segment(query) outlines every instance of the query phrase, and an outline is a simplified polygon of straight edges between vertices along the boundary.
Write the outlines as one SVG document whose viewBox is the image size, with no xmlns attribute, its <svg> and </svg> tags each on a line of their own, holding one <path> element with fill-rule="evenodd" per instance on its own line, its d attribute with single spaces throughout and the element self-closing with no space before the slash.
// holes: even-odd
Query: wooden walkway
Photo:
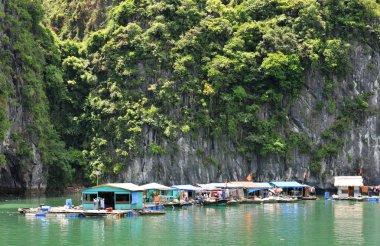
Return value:
<svg viewBox="0 0 380 246">
<path fill-rule="evenodd" d="M 132 216 L 136 214 L 136 211 L 132 210 L 93 210 L 71 209 L 67 209 L 63 207 L 53 207 L 46 211 L 40 209 L 42 208 L 19 208 L 18 211 L 26 215 L 30 215 L 39 216 L 43 217 L 51 215 L 73 215 L 73 217 L 94 217 L 99 216 L 97 217 L 106 216 L 112 216 L 123 217 Z"/>
</svg>

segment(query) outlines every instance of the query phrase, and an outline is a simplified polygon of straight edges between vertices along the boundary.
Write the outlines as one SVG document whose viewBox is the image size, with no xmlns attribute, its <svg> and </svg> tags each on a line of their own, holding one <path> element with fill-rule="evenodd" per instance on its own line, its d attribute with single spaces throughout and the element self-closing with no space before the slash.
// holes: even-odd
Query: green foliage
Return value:
<svg viewBox="0 0 380 246">
<path fill-rule="evenodd" d="M 152 154 L 157 155 L 161 155 L 165 153 L 164 149 L 160 145 L 153 143 L 149 145 L 149 149 Z"/>
<path fill-rule="evenodd" d="M 348 61 L 348 51 L 349 45 L 343 41 L 339 39 L 333 39 L 331 40 L 327 40 L 325 46 L 323 53 L 324 61 L 324 67 L 323 67 L 326 73 L 330 74 L 334 73 L 335 74 L 341 75 L 345 73 L 349 68 Z"/>
<path fill-rule="evenodd" d="M 289 151 L 295 148 L 299 149 L 301 153 L 308 154 L 311 152 L 312 144 L 310 140 L 308 140 L 307 136 L 304 134 L 296 132 L 290 132 L 286 139 L 288 151 Z"/>
<path fill-rule="evenodd" d="M 7 163 L 7 162 L 6 158 L 4 154 L 0 153 L 0 169 L 2 167 L 6 167 Z"/>
<path fill-rule="evenodd" d="M 294 96 L 298 94 L 298 93 L 302 87 L 302 68 L 298 57 L 294 54 L 289 56 L 284 55 L 284 54 L 280 52 L 273 54 L 269 54 L 263 61 L 260 67 L 264 74 L 266 78 L 276 81 L 278 84 L 280 89 Z"/>
<path fill-rule="evenodd" d="M 15 63 L 21 70 L 23 105 L 33 121 L 25 137 L 35 139 L 51 174 L 60 173 L 49 181 L 53 187 L 55 179 L 71 181 L 74 169 L 94 180 L 96 170 L 111 176 L 121 173 L 131 160 L 144 153 L 146 148 L 150 154 L 161 155 L 171 152 L 155 143 L 143 148 L 142 141 L 148 132 L 153 132 L 158 143 L 163 137 L 170 145 L 177 141 L 179 136 L 201 132 L 207 137 L 227 136 L 239 146 L 239 151 L 249 156 L 253 154 L 287 156 L 295 147 L 304 153 L 312 152 L 314 173 L 319 172 L 323 159 L 336 155 L 343 144 L 339 137 L 355 122 L 368 113 L 368 94 L 339 102 L 333 95 L 340 81 L 331 82 L 336 76 L 340 77 L 349 71 L 350 42 L 357 39 L 378 48 L 380 30 L 378 26 L 379 4 L 374 0 L 322 0 L 248 0 L 227 2 L 218 0 L 198 1 L 193 0 L 175 1 L 105 1 L 67 0 L 43 1 L 47 18 L 43 18 L 40 3 L 36 1 L 14 0 L 8 3 L 15 14 L 5 13 L 9 25 L 17 35 L 3 35 L 1 42 L 12 46 L 11 50 L 0 50 L 0 138 L 4 137 L 9 127 L 6 107 L 13 92 L 8 81 Z M 317 107 L 320 112 L 324 106 L 329 113 L 337 116 L 336 123 L 324 134 L 322 146 L 314 147 L 304 135 L 288 131 L 289 109 L 304 87 L 304 71 L 310 69 L 320 69 L 326 77 L 324 96 L 328 105 L 320 103 Z M 204 155 L 205 163 L 220 167 L 215 157 Z M 49 26 L 63 40 L 59 41 L 44 25 Z M 12 60 L 16 53 L 18 60 Z"/>
<path fill-rule="evenodd" d="M 321 163 L 319 162 L 312 162 L 310 166 L 310 169 L 311 173 L 315 174 L 313 175 L 318 175 L 320 173 L 321 169 Z"/>
<path fill-rule="evenodd" d="M 112 19 L 119 25 L 125 26 L 128 24 L 129 20 L 129 19 L 135 12 L 135 5 L 133 0 L 127 0 L 129 1 L 124 1 L 117 6 L 112 9 L 112 11 L 111 16 L 112 14 Z"/>
</svg>

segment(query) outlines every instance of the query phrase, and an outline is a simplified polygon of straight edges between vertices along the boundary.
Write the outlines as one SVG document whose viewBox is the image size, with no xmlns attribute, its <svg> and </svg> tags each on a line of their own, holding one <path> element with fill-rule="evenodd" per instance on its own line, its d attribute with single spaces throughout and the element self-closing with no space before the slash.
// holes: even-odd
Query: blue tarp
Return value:
<svg viewBox="0 0 380 246">
<path fill-rule="evenodd" d="M 297 182 L 293 181 L 290 181 L 286 182 L 271 182 L 270 184 L 274 185 L 275 187 L 284 188 L 301 188 L 308 187 L 308 185 L 301 184 Z"/>
<path fill-rule="evenodd" d="M 138 198 L 138 192 L 132 192 L 132 204 L 137 204 L 139 199 Z"/>
<path fill-rule="evenodd" d="M 196 187 L 192 185 L 174 185 L 170 187 L 177 189 L 182 190 L 192 191 L 199 190 L 201 189 L 198 187 Z"/>
<path fill-rule="evenodd" d="M 249 193 L 261 190 L 268 189 L 266 188 L 249 188 L 248 191 Z"/>
<path fill-rule="evenodd" d="M 263 182 L 259 183 L 261 182 L 255 182 L 256 186 L 257 185 L 262 187 L 250 188 L 248 190 L 249 193 L 261 190 L 264 190 L 272 188 L 272 187 L 269 183 Z"/>
</svg>

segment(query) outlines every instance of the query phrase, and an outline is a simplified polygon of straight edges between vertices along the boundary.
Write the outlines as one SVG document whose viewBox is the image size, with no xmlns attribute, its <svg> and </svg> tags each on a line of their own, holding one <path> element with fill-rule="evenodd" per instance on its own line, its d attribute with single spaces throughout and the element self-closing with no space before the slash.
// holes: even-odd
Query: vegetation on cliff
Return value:
<svg viewBox="0 0 380 246">
<path fill-rule="evenodd" d="M 13 68 L 21 67 L 17 79 L 23 82 L 22 90 L 25 107 L 30 113 L 33 125 L 28 139 L 36 138 L 46 162 L 52 170 L 58 168 L 66 172 L 49 172 L 53 181 L 57 174 L 70 177 L 73 168 L 93 178 L 96 170 L 108 175 L 118 174 L 135 158 L 144 154 L 163 155 L 176 148 L 164 148 L 163 141 L 175 144 L 180 136 L 189 134 L 196 136 L 201 133 L 214 138 L 226 136 L 233 141 L 240 153 L 249 161 L 254 154 L 264 156 L 276 154 L 285 157 L 295 147 L 313 156 L 312 171 L 318 174 L 320 161 L 339 152 L 341 127 L 348 129 L 355 120 L 352 112 L 368 113 L 368 94 L 342 101 L 335 101 L 331 95 L 340 80 L 350 70 L 349 61 L 350 43 L 355 42 L 364 43 L 378 50 L 380 29 L 379 24 L 380 8 L 377 0 L 248 0 L 232 1 L 210 0 L 172 0 L 152 1 L 140 0 L 88 1 L 84 0 L 72 1 L 66 0 L 44 1 L 46 16 L 44 20 L 40 1 L 15 1 L 9 0 L 2 15 L 2 45 L 5 59 L 0 66 L 1 105 L 6 105 L 16 92 L 7 82 Z M 337 123 L 324 137 L 324 143 L 315 146 L 304 134 L 292 131 L 289 127 L 289 108 L 304 88 L 305 71 L 320 70 L 324 73 L 325 100 L 318 106 L 336 115 Z M 140 146 L 147 129 L 154 130 L 154 141 L 148 146 Z M 1 129 L 10 128 L 3 106 L 0 112 Z M 1 138 L 7 131 L 1 130 Z M 49 31 L 54 30 L 58 38 Z"/>
</svg>

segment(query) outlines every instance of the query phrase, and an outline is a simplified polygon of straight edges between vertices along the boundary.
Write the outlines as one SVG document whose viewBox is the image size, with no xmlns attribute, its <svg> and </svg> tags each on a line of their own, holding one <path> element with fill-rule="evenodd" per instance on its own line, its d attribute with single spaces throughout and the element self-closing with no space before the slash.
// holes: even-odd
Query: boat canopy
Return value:
<svg viewBox="0 0 380 246">
<path fill-rule="evenodd" d="M 143 190 L 165 190 L 163 191 L 169 190 L 173 190 L 173 188 L 166 186 L 156 183 L 150 183 L 148 184 L 147 184 L 140 186 Z"/>
<path fill-rule="evenodd" d="M 355 186 L 363 186 L 363 180 L 362 176 L 335 176 L 334 179 L 334 186 L 337 187 Z"/>
<path fill-rule="evenodd" d="M 193 191 L 197 191 L 201 190 L 201 188 L 193 186 L 194 185 L 174 185 L 170 187 L 181 190 Z"/>
<path fill-rule="evenodd" d="M 307 185 L 301 184 L 297 182 L 293 181 L 286 181 L 282 182 L 271 182 L 269 183 L 276 187 L 281 188 L 304 188 L 309 186 Z"/>
</svg>

